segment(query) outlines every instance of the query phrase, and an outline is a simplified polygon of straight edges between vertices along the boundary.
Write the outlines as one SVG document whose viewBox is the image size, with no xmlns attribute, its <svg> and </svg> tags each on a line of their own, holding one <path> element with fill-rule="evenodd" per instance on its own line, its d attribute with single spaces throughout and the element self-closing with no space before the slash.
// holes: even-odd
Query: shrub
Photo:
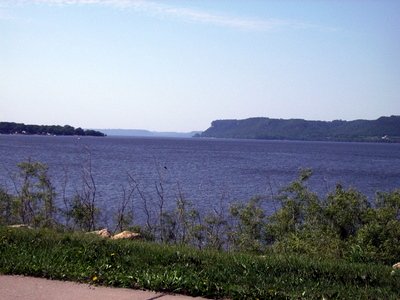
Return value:
<svg viewBox="0 0 400 300">
<path fill-rule="evenodd" d="M 12 224 L 16 222 L 15 213 L 15 198 L 4 190 L 3 188 L 0 188 L 0 225 L 3 225 Z"/>
<path fill-rule="evenodd" d="M 21 186 L 17 196 L 14 198 L 15 219 L 17 222 L 37 227 L 50 227 L 55 225 L 55 215 L 56 209 L 54 205 L 55 191 L 48 176 L 48 167 L 44 164 L 37 162 L 28 161 L 18 164 L 19 172 L 19 178 L 21 182 Z"/>
<path fill-rule="evenodd" d="M 354 242 L 357 247 L 362 250 L 364 255 L 357 260 L 366 261 L 379 261 L 391 264 L 399 260 L 400 254 L 400 224 L 399 220 L 400 216 L 400 191 L 396 190 L 391 193 L 378 193 L 376 199 L 376 208 L 370 208 L 366 217 L 366 223 L 358 231 Z"/>
<path fill-rule="evenodd" d="M 343 257 L 343 251 L 345 244 L 334 231 L 318 228 L 303 228 L 303 229 L 295 233 L 288 234 L 282 239 L 276 242 L 273 247 L 274 252 L 279 253 L 285 253 L 307 255 L 305 256 L 321 259 L 319 258 L 339 259 Z"/>
<path fill-rule="evenodd" d="M 334 231 L 338 233 L 343 240 L 355 235 L 358 229 L 362 227 L 365 223 L 369 206 L 370 206 L 366 197 L 354 189 L 344 190 L 341 185 L 337 185 L 334 193 L 328 195 L 326 203 L 325 214 L 327 218 L 328 226 Z"/>
<path fill-rule="evenodd" d="M 239 203 L 233 204 L 230 208 L 230 212 L 234 223 L 232 226 L 230 234 L 230 238 L 233 244 L 234 249 L 241 251 L 261 252 L 264 247 L 264 239 L 265 233 L 264 233 L 266 221 L 264 210 L 260 206 L 261 198 L 257 197 L 252 199 L 246 204 Z"/>
<path fill-rule="evenodd" d="M 274 214 L 270 217 L 267 226 L 267 240 L 271 243 L 283 239 L 290 234 L 294 234 L 302 229 L 306 225 L 319 226 L 322 216 L 320 200 L 316 194 L 310 191 L 306 185 L 306 183 L 312 174 L 312 170 L 306 169 L 301 171 L 298 179 L 290 184 L 282 190 L 278 196 L 278 198 L 281 202 L 281 208 Z"/>
</svg>

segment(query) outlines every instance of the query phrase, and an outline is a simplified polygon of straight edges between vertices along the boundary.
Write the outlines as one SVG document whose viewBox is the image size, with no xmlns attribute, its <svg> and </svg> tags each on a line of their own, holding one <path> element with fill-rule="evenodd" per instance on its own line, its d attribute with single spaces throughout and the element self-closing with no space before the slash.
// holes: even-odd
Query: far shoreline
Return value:
<svg viewBox="0 0 400 300">
<path fill-rule="evenodd" d="M 400 140 L 392 141 L 368 140 L 319 140 L 285 139 L 268 139 L 246 138 L 236 138 L 214 137 L 198 137 L 194 136 L 190 137 L 184 136 L 167 136 L 157 135 L 151 136 L 129 135 L 106 135 L 102 136 L 90 135 L 58 135 L 36 134 L 8 134 L 0 133 L 0 136 L 30 137 L 68 137 L 80 139 L 83 138 L 122 138 L 145 139 L 149 139 L 182 140 L 214 141 L 251 142 L 277 142 L 310 143 L 322 143 L 359 144 L 385 144 L 396 145 L 400 144 Z"/>
</svg>

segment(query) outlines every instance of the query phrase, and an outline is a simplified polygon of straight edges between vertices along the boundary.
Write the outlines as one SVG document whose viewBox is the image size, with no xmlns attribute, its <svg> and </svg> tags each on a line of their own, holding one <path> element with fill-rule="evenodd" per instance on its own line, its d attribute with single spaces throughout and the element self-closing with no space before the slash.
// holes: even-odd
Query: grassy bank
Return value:
<svg viewBox="0 0 400 300">
<path fill-rule="evenodd" d="M 339 260 L 313 260 L 307 257 L 270 254 L 260 256 L 245 254 L 197 250 L 192 248 L 162 245 L 140 241 L 113 241 L 86 234 L 72 233 L 59 233 L 47 230 L 14 229 L 0 226 L 0 274 L 20 274 L 57 279 L 89 282 L 94 284 L 172 292 L 212 298 L 255 299 L 398 299 L 400 288 L 400 273 L 391 274 L 391 268 L 383 265 L 351 263 Z"/>
</svg>

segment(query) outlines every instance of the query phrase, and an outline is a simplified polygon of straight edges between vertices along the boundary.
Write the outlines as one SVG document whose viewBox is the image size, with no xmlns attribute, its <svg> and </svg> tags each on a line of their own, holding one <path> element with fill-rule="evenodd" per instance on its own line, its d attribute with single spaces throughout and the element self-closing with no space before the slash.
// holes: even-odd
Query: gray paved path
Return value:
<svg viewBox="0 0 400 300">
<path fill-rule="evenodd" d="M 148 291 L 135 290 L 122 288 L 99 287 L 86 284 L 53 280 L 49 280 L 40 278 L 17 276 L 0 275 L 0 300 L 64 300 L 112 300 L 116 299 L 121 300 L 183 300 L 204 299 L 202 298 L 195 298 L 186 296 L 165 294 Z"/>
</svg>

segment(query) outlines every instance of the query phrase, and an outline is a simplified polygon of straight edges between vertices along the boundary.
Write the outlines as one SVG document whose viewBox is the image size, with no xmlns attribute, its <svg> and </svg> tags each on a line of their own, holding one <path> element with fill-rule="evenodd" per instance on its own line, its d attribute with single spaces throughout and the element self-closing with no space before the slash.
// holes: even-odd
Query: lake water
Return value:
<svg viewBox="0 0 400 300">
<path fill-rule="evenodd" d="M 310 187 L 321 195 L 325 195 L 335 187 L 336 183 L 340 183 L 345 187 L 354 187 L 372 199 L 377 191 L 389 191 L 400 187 L 400 144 L 339 143 L 327 142 L 275 141 L 207 139 L 142 138 L 132 137 L 80 137 L 12 136 L 0 135 L 0 185 L 14 193 L 12 177 L 17 171 L 17 164 L 28 159 L 45 163 L 49 166 L 50 175 L 59 195 L 65 185 L 67 197 L 82 189 L 82 178 L 83 168 L 88 168 L 91 160 L 92 172 L 97 190 L 97 203 L 102 210 L 110 214 L 119 204 L 123 196 L 123 189 L 129 190 L 130 177 L 135 179 L 153 209 L 159 199 L 155 186 L 162 181 L 167 207 L 172 207 L 179 192 L 202 212 L 236 201 L 245 201 L 256 195 L 269 196 L 276 194 L 279 189 L 296 179 L 301 168 L 311 168 L 314 174 L 309 182 Z M 143 204 L 138 194 L 134 194 L 135 219 L 143 220 Z"/>
</svg>

